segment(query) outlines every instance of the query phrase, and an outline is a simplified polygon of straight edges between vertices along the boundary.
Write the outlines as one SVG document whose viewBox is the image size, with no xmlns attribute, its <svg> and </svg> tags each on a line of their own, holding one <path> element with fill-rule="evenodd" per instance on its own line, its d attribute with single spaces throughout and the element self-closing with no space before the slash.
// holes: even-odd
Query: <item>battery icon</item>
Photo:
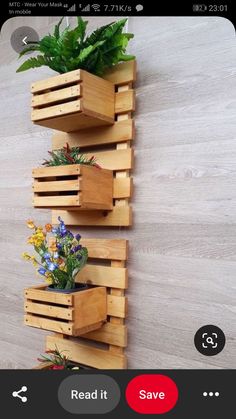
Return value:
<svg viewBox="0 0 236 419">
<path fill-rule="evenodd" d="M 193 7 L 193 12 L 203 12 L 207 11 L 207 5 L 203 4 L 194 4 Z"/>
</svg>

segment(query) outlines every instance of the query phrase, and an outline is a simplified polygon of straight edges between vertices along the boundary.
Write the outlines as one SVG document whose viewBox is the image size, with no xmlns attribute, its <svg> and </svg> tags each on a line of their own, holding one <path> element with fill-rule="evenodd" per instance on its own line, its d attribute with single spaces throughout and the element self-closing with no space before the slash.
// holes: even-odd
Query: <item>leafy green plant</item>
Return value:
<svg viewBox="0 0 236 419">
<path fill-rule="evenodd" d="M 53 166 L 69 165 L 74 164 L 80 164 L 92 166 L 99 168 L 101 167 L 96 163 L 96 159 L 93 155 L 91 158 L 87 158 L 84 154 L 81 154 L 79 148 L 77 147 L 70 147 L 68 143 L 66 143 L 66 145 L 62 148 L 58 150 L 52 151 L 48 151 L 49 155 L 51 156 L 51 160 L 45 160 L 42 164 L 48 167 Z"/>
<path fill-rule="evenodd" d="M 65 73 L 77 69 L 83 69 L 101 77 L 105 70 L 120 62 L 125 61 L 133 60 L 135 56 L 126 54 L 126 49 L 130 40 L 134 35 L 130 33 L 122 33 L 127 19 L 122 19 L 118 21 L 110 23 L 97 29 L 90 35 L 86 36 L 86 29 L 88 22 L 79 17 L 77 19 L 77 26 L 73 29 L 67 28 L 60 32 L 60 28 L 63 18 L 59 22 L 54 29 L 54 33 L 44 37 L 38 42 L 33 42 L 22 51 L 19 57 L 31 52 L 40 52 L 40 55 L 28 59 L 18 68 L 17 73 L 42 66 L 47 66 L 59 73 Z"/>
<path fill-rule="evenodd" d="M 44 353 L 47 355 L 41 355 L 41 357 L 37 360 L 40 362 L 47 365 L 49 370 L 80 370 L 79 365 L 69 361 L 68 357 L 58 350 L 57 346 L 54 350 L 48 350 Z"/>
</svg>

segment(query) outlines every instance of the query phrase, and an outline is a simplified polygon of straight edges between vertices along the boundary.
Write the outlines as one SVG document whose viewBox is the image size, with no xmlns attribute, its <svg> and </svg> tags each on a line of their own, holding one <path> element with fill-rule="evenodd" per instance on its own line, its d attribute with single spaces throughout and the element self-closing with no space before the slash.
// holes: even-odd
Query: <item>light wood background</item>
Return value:
<svg viewBox="0 0 236 419">
<path fill-rule="evenodd" d="M 236 117 L 236 50 L 234 29 L 230 21 L 220 18 L 179 18 L 164 17 L 160 18 L 129 18 L 128 30 L 136 34 L 129 50 L 138 57 L 137 109 L 136 116 L 137 133 L 135 144 L 136 156 L 134 176 L 135 192 L 133 203 L 135 217 L 133 229 L 79 229 L 86 237 L 122 237 L 130 240 L 129 269 L 130 273 L 129 302 L 129 344 L 127 352 L 130 368 L 232 368 L 236 366 Z M 0 87 L 1 91 L 0 110 L 0 267 L 0 368 L 27 368 L 33 366 L 44 347 L 44 332 L 23 326 L 23 288 L 38 282 L 32 266 L 21 260 L 21 253 L 27 249 L 25 242 L 29 233 L 24 223 L 27 218 L 33 218 L 39 223 L 50 221 L 50 210 L 33 210 L 31 204 L 31 169 L 40 164 L 50 148 L 51 131 L 38 126 L 33 126 L 30 120 L 30 83 L 52 74 L 47 68 L 15 74 L 19 62 L 8 41 L 12 31 L 20 25 L 33 26 L 42 36 L 51 30 L 57 18 L 26 18 L 10 19 L 3 27 L 0 45 Z M 200 355 L 194 348 L 193 339 L 196 330 L 204 324 L 216 324 L 224 330 L 227 338 L 227 345 L 222 353 L 212 358 Z M 105 18 L 89 18 L 91 29 L 110 20 Z"/>
</svg>

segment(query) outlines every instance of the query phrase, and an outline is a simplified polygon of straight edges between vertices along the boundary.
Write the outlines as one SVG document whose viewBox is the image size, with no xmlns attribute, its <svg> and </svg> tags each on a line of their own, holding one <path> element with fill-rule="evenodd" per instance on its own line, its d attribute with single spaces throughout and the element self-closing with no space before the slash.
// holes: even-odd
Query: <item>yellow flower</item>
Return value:
<svg viewBox="0 0 236 419">
<path fill-rule="evenodd" d="M 49 285 L 53 283 L 52 277 L 50 273 L 46 273 L 45 276 L 45 280 Z"/>
<path fill-rule="evenodd" d="M 27 223 L 26 221 L 28 228 L 32 229 L 36 228 L 34 223 L 33 220 L 27 220 Z"/>
<path fill-rule="evenodd" d="M 49 245 L 49 249 L 52 253 L 57 251 L 56 240 L 57 239 L 51 238 L 50 241 Z"/>
<path fill-rule="evenodd" d="M 22 253 L 23 260 L 24 259 L 28 261 L 31 259 L 31 256 L 26 252 Z"/>
</svg>

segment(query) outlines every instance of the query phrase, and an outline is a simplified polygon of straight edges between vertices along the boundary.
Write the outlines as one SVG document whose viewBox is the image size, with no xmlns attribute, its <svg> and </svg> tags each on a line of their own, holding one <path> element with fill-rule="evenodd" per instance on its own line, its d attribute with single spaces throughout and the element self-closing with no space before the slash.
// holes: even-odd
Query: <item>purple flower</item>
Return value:
<svg viewBox="0 0 236 419">
<path fill-rule="evenodd" d="M 57 243 L 57 245 L 56 245 L 58 250 L 60 251 L 60 249 L 61 251 L 63 247 L 61 243 Z"/>
<path fill-rule="evenodd" d="M 74 236 L 72 232 L 68 231 L 67 230 L 67 235 L 69 238 L 74 239 Z"/>
<path fill-rule="evenodd" d="M 46 270 L 45 268 L 41 267 L 38 269 L 38 271 L 40 274 L 45 276 Z"/>
<path fill-rule="evenodd" d="M 75 253 L 82 249 L 82 245 L 78 245 L 74 247 L 74 251 Z"/>
<path fill-rule="evenodd" d="M 77 241 L 80 241 L 81 237 L 80 233 L 79 235 L 78 233 L 75 237 Z"/>
</svg>

